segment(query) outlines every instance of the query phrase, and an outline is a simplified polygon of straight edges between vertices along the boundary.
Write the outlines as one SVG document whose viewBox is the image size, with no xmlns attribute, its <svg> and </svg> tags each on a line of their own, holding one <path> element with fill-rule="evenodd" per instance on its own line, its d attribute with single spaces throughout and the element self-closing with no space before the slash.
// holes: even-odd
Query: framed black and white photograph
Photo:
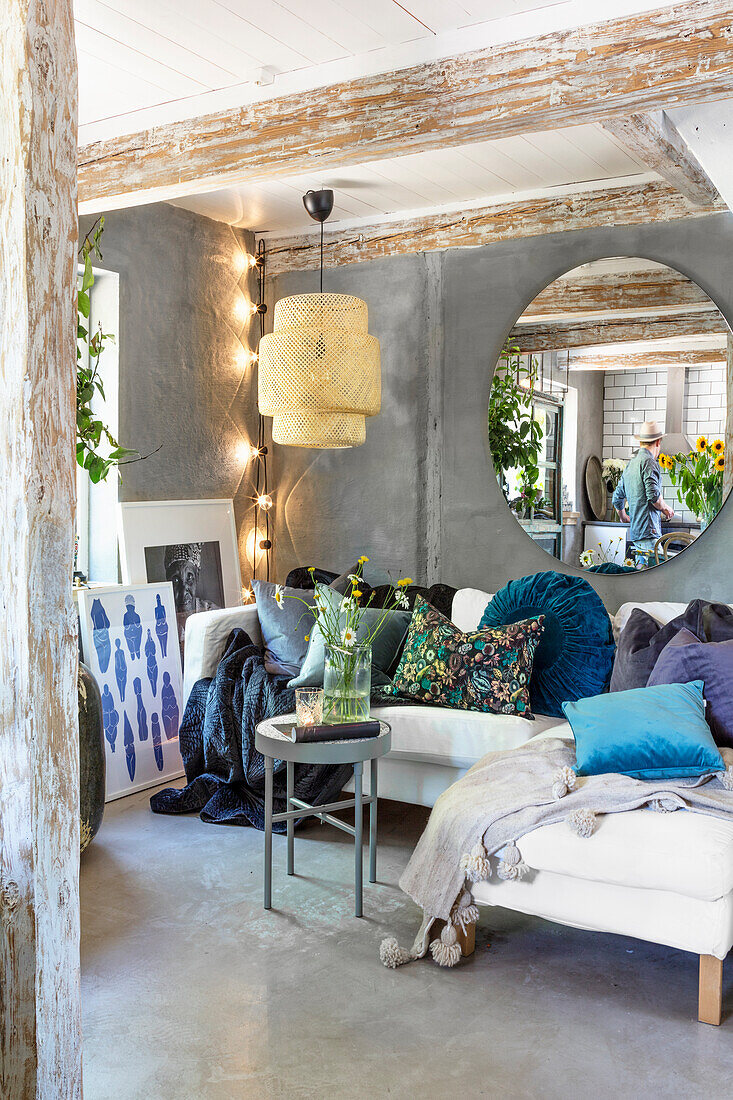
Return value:
<svg viewBox="0 0 733 1100">
<path fill-rule="evenodd" d="M 106 797 L 108 801 L 183 775 L 183 766 L 179 748 L 179 727 L 183 712 L 181 658 L 176 639 L 176 615 L 171 582 L 157 584 L 115 585 L 79 589 L 78 596 L 83 658 L 99 684 L 101 695 L 106 764 Z"/>
<path fill-rule="evenodd" d="M 242 603 L 240 570 L 232 500 L 195 500 L 124 503 L 120 505 L 123 580 L 127 583 L 144 582 L 171 582 L 175 606 L 176 635 L 183 655 L 186 622 L 190 615 L 203 611 L 238 605 Z"/>
</svg>

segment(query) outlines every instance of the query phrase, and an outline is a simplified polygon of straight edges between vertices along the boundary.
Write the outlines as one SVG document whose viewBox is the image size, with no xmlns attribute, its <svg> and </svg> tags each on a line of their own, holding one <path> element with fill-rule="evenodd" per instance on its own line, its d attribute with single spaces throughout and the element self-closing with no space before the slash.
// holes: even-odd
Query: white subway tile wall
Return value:
<svg viewBox="0 0 733 1100">
<path fill-rule="evenodd" d="M 643 420 L 656 420 L 664 426 L 666 414 L 667 370 L 651 369 L 638 371 L 607 371 L 604 380 L 604 406 L 603 459 L 611 457 L 629 460 L 636 446 L 633 434 Z M 723 439 L 726 419 L 725 398 L 725 363 L 712 363 L 687 368 L 685 386 L 685 417 L 683 428 L 693 444 L 699 435 Z M 684 521 L 694 521 L 696 517 L 680 504 L 668 474 L 663 473 L 664 497 Z"/>
</svg>

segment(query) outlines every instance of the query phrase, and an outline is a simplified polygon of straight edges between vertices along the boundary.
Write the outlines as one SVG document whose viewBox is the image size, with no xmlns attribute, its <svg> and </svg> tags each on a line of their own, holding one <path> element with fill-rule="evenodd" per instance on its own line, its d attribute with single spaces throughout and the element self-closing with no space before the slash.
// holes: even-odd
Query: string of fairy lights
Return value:
<svg viewBox="0 0 733 1100">
<path fill-rule="evenodd" d="M 271 510 L 273 501 L 269 491 L 268 472 L 268 447 L 266 442 L 264 417 L 258 410 L 257 442 L 251 453 L 254 463 L 253 481 L 254 485 L 253 503 L 254 515 L 254 534 L 252 560 L 253 578 L 257 578 L 258 566 L 258 554 L 264 561 L 265 580 L 270 580 L 271 555 L 272 546 L 271 531 Z M 259 339 L 264 335 L 267 306 L 265 301 L 266 257 L 265 241 L 260 239 L 258 243 L 254 263 L 257 276 L 257 300 L 254 307 L 259 323 Z M 256 352 L 252 357 L 253 363 L 257 363 L 258 356 Z"/>
</svg>

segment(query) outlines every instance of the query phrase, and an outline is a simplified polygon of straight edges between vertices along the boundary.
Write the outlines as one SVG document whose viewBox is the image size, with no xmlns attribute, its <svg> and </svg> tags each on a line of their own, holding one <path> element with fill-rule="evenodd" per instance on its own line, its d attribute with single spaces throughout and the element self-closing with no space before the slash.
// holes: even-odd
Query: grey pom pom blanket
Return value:
<svg viewBox="0 0 733 1100">
<path fill-rule="evenodd" d="M 641 781 L 618 773 L 576 778 L 574 743 L 550 737 L 531 741 L 516 750 L 488 753 L 437 799 L 425 829 L 400 880 L 400 887 L 424 910 L 425 918 L 412 950 L 395 962 L 382 956 L 386 965 L 395 965 L 426 954 L 430 927 L 436 918 L 461 925 L 461 896 L 471 883 L 495 874 L 500 878 L 519 878 L 526 868 L 521 859 L 521 837 L 540 826 L 564 820 L 582 836 L 591 835 L 597 814 L 622 812 L 646 806 L 663 811 L 684 809 L 719 817 L 733 817 L 733 749 L 721 749 L 728 771 L 691 779 Z M 498 862 L 491 863 L 491 857 L 498 855 Z"/>
</svg>

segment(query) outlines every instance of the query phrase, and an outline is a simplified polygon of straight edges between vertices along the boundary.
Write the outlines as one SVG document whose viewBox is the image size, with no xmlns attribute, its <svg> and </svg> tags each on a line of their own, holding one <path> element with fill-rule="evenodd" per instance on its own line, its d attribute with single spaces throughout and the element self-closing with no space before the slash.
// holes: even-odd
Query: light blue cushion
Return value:
<svg viewBox="0 0 733 1100">
<path fill-rule="evenodd" d="M 563 710 L 572 728 L 576 744 L 577 771 L 579 775 L 622 773 L 638 779 L 672 779 L 698 776 L 726 769 L 706 721 L 702 679 L 684 684 L 668 684 L 601 695 L 563 704 Z"/>
<path fill-rule="evenodd" d="M 312 615 L 308 608 L 314 604 L 315 595 L 313 590 L 283 587 L 284 594 L 289 597 L 300 597 L 284 599 L 280 607 L 274 599 L 276 585 L 267 581 L 253 580 L 252 585 L 256 601 L 258 617 L 265 649 L 265 667 L 267 672 L 277 675 L 298 675 L 308 650 L 308 643 L 305 639 L 309 633 L 313 620 Z"/>
<path fill-rule="evenodd" d="M 389 671 L 394 664 L 410 623 L 411 613 L 402 611 L 388 612 L 384 623 L 372 645 L 372 674 L 371 681 L 373 686 L 382 686 L 390 682 Z M 288 687 L 323 687 L 325 658 L 323 636 L 318 625 L 314 624 L 311 631 L 309 647 L 304 661 L 298 675 L 289 681 Z M 357 631 L 357 641 L 361 642 L 385 614 L 384 610 L 366 608 Z M 321 589 L 322 596 L 335 610 L 343 602 L 341 596 L 333 590 Z"/>
</svg>

